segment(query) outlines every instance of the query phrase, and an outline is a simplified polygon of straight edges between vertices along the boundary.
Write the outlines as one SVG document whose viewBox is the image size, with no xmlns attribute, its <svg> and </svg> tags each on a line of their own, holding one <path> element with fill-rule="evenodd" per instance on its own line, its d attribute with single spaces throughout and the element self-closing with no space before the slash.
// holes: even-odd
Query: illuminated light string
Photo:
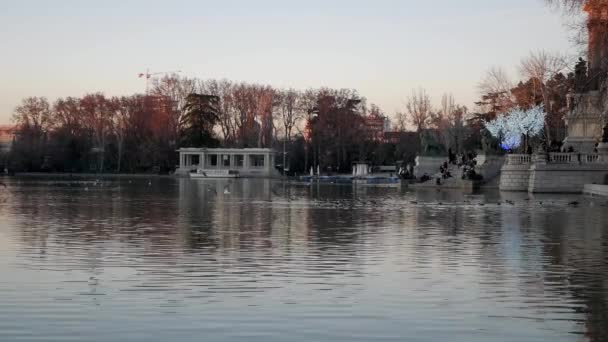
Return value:
<svg viewBox="0 0 608 342">
<path fill-rule="evenodd" d="M 484 122 L 484 125 L 493 136 L 500 140 L 500 146 L 505 150 L 509 150 L 514 149 L 520 146 L 522 142 L 522 136 L 534 137 L 540 134 L 544 127 L 546 113 L 543 106 L 537 106 L 527 110 L 517 107 L 505 113 L 499 114 L 494 121 Z"/>
</svg>

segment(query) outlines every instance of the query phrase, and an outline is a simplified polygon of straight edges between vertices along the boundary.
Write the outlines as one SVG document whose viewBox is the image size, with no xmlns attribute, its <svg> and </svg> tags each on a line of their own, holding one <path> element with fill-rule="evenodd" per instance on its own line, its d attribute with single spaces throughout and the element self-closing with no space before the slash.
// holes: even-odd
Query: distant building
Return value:
<svg viewBox="0 0 608 342">
<path fill-rule="evenodd" d="M 206 171 L 234 171 L 243 177 L 271 177 L 279 175 L 274 167 L 275 161 L 275 150 L 264 148 L 244 148 L 240 149 L 232 148 L 179 148 L 179 167 L 176 172 L 178 175 L 189 175 L 191 172 L 199 170 Z"/>
<path fill-rule="evenodd" d="M 383 133 L 383 142 L 385 143 L 394 144 L 398 144 L 402 139 L 409 132 L 393 131 L 388 131 Z"/>
<path fill-rule="evenodd" d="M 390 130 L 390 120 L 386 116 L 378 114 L 371 114 L 364 117 L 364 128 L 365 134 L 367 139 L 373 141 L 380 142 L 384 141 L 384 133 Z"/>
<path fill-rule="evenodd" d="M 417 132 L 407 131 L 385 131 L 383 137 L 383 143 L 396 144 L 402 143 L 413 144 L 417 144 L 419 139 Z"/>
<path fill-rule="evenodd" d="M 173 120 L 178 107 L 177 103 L 168 96 L 160 95 L 146 95 L 143 100 L 143 107 L 144 111 L 142 113 L 145 117 L 144 121 L 155 137 L 165 137 L 167 138 L 172 137 L 173 130 L 175 129 Z"/>
<path fill-rule="evenodd" d="M 12 125 L 0 125 L 0 152 L 5 153 L 9 151 L 10 151 L 12 143 L 15 137 L 16 131 L 16 126 Z"/>
<path fill-rule="evenodd" d="M 155 112 L 162 113 L 170 113 L 173 111 L 177 110 L 177 103 L 168 96 L 160 95 L 146 95 L 144 98 L 144 106 L 147 110 L 151 110 Z"/>
</svg>

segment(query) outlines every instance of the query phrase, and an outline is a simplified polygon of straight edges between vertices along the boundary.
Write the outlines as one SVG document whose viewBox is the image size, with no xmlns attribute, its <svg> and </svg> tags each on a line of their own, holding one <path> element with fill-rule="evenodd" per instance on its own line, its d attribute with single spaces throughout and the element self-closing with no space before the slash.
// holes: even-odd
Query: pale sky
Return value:
<svg viewBox="0 0 608 342">
<path fill-rule="evenodd" d="M 108 95 L 130 94 L 145 91 L 145 82 L 136 75 L 150 67 L 151 72 L 182 70 L 184 75 L 205 78 L 226 78 L 231 80 L 264 83 L 279 87 L 309 88 L 321 86 L 356 89 L 372 103 L 376 103 L 389 115 L 402 108 L 413 88 L 425 87 L 437 105 L 443 92 L 452 92 L 459 103 L 471 106 L 478 96 L 477 85 L 485 70 L 493 66 L 502 66 L 517 77 L 517 64 L 530 50 L 543 49 L 550 51 L 574 52 L 559 13 L 546 7 L 541 0 L 298 0 L 223 0 L 207 1 L 49 0 L 45 1 L 0 0 L 0 123 L 9 122 L 12 111 L 22 98 L 29 96 L 45 96 L 51 99 L 100 91 Z"/>
</svg>

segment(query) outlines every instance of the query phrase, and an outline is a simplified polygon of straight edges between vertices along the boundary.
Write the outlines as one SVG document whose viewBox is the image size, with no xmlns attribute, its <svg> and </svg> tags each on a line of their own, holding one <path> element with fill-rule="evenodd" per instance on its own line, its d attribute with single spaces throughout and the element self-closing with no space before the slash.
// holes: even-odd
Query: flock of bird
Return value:
<svg viewBox="0 0 608 342">
<path fill-rule="evenodd" d="M 231 195 L 231 189 L 232 181 L 230 181 L 223 187 L 223 195 Z M 504 204 L 511 206 L 516 206 L 516 201 L 507 199 L 503 202 L 499 201 L 494 204 L 500 206 Z M 91 183 L 87 183 L 94 187 L 98 187 L 100 188 L 106 186 L 100 179 L 96 179 Z M 484 206 L 492 203 L 480 202 L 474 203 L 470 200 L 465 200 L 461 202 L 468 205 L 475 204 L 479 206 Z M 212 193 L 218 195 L 216 188 L 211 186 L 211 184 L 207 184 L 207 191 Z M 577 207 L 582 204 L 578 201 L 572 201 L 567 203 L 568 206 L 573 207 Z M 536 202 L 541 206 L 545 204 L 559 204 L 559 202 L 553 201 L 549 202 L 541 201 Z M 527 205 L 531 204 L 532 200 L 530 198 L 526 198 L 521 201 Z M 274 189 L 271 190 L 275 196 L 282 196 Z M 443 205 L 443 202 L 438 202 L 434 203 L 420 203 L 421 204 L 432 204 Z M 120 185 L 108 189 L 112 190 L 120 190 Z M 0 187 L 8 188 L 6 184 L 0 181 Z M 408 203 L 416 205 L 420 202 L 413 200 Z M 147 182 L 147 186 L 152 186 L 152 181 L 150 178 Z M 69 183 L 70 186 L 80 185 L 83 183 Z M 90 190 L 89 185 L 85 185 L 84 190 L 88 191 Z M 604 203 L 599 205 L 603 207 L 608 206 L 608 202 Z M 128 180 L 128 184 L 132 184 L 133 180 Z M 374 203 L 377 201 L 369 201 Z"/>
<path fill-rule="evenodd" d="M 223 193 L 224 195 L 228 195 L 231 194 L 230 187 L 232 183 L 231 180 L 229 183 L 224 186 Z M 209 184 L 207 186 L 207 190 L 210 192 L 214 193 L 216 195 L 218 194 L 217 190 Z"/>
<path fill-rule="evenodd" d="M 578 201 L 572 201 L 567 203 L 568 206 L 573 207 L 578 207 L 581 203 Z M 515 206 L 516 202 L 512 200 L 505 200 L 504 203 L 511 206 Z M 468 204 L 476 204 L 468 199 L 461 203 Z M 479 202 L 475 205 L 484 206 L 490 203 L 483 202 Z M 523 200 L 525 201 L 527 206 L 531 203 L 531 199 L 527 198 Z M 542 206 L 543 205 L 548 203 L 543 201 L 542 201 L 538 201 L 538 204 Z M 410 204 L 419 204 L 419 201 L 410 201 Z M 499 201 L 494 204 L 501 206 L 504 202 Z M 551 200 L 550 204 L 557 204 L 559 203 Z M 443 205 L 443 202 L 434 203 L 438 205 Z M 603 206 L 608 206 L 608 202 L 600 205 Z M 426 204 L 433 204 L 431 203 L 423 203 Z"/>
<path fill-rule="evenodd" d="M 97 179 L 92 183 L 93 188 L 94 187 L 98 187 L 100 188 L 105 186 L 104 184 L 101 180 Z M 120 190 L 121 188 L 119 184 L 118 186 L 116 186 L 109 189 L 111 190 Z M 148 179 L 147 184 L 149 187 L 152 186 L 152 181 Z M 89 191 L 90 190 L 89 186 L 85 186 L 84 189 L 85 191 Z M 128 184 L 132 184 L 132 180 L 128 180 Z"/>
</svg>

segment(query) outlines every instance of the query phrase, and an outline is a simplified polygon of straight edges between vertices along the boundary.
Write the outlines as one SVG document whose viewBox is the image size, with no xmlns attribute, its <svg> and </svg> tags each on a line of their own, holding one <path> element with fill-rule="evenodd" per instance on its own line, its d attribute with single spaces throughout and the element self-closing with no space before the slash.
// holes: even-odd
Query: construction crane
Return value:
<svg viewBox="0 0 608 342">
<path fill-rule="evenodd" d="M 183 71 L 179 70 L 171 71 L 158 72 L 150 73 L 150 72 L 149 68 L 148 70 L 147 68 L 145 73 L 139 73 L 137 77 L 141 78 L 145 77 L 146 81 L 146 93 L 144 94 L 148 95 L 149 91 L 149 79 L 153 76 L 161 75 L 166 74 L 180 73 Z"/>
</svg>

